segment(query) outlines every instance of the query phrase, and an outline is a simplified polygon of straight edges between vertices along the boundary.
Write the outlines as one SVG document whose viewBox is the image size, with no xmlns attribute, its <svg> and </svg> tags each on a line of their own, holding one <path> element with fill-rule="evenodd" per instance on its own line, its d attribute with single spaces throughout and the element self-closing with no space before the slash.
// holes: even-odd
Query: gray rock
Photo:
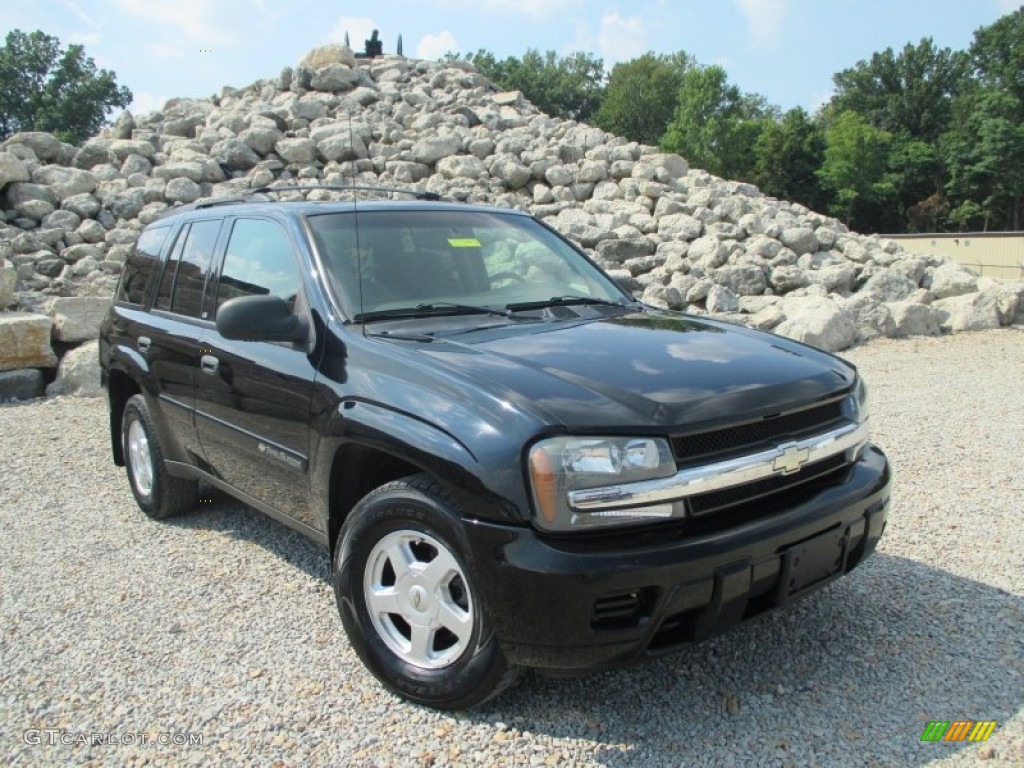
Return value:
<svg viewBox="0 0 1024 768">
<path fill-rule="evenodd" d="M 104 298 L 76 297 L 55 298 L 50 304 L 47 310 L 53 322 L 53 339 L 64 342 L 80 342 L 97 338 L 100 325 L 111 304 L 110 299 Z"/>
<path fill-rule="evenodd" d="M 37 368 L 25 368 L 23 369 L 0 371 L 0 402 L 29 400 L 42 397 L 44 393 L 44 380 L 42 371 Z"/>
<path fill-rule="evenodd" d="M 50 368 L 56 366 L 57 359 L 50 346 L 51 328 L 51 319 L 43 315 L 19 313 L 0 313 L 0 371 L 24 368 Z"/>
<path fill-rule="evenodd" d="M 84 170 L 88 170 L 98 166 L 115 162 L 115 158 L 109 148 L 110 142 L 105 140 L 89 142 L 76 151 L 73 158 L 73 163 L 76 168 Z"/>
<path fill-rule="evenodd" d="M 696 281 L 685 295 L 685 299 L 688 304 L 695 304 L 705 301 L 711 289 L 714 285 L 710 279 L 705 278 L 701 278 Z"/>
<path fill-rule="evenodd" d="M 0 152 L 0 190 L 6 185 L 13 182 L 27 182 L 30 178 L 30 173 L 28 168 L 25 163 L 16 156 L 8 152 Z"/>
<path fill-rule="evenodd" d="M 453 155 L 441 159 L 436 163 L 437 171 L 449 179 L 457 179 L 461 178 L 472 179 L 479 179 L 486 171 L 482 161 L 477 157 L 470 155 Z"/>
<path fill-rule="evenodd" d="M 896 330 L 896 324 L 887 305 L 876 300 L 871 296 L 859 295 L 850 298 L 843 302 L 843 307 L 850 313 L 857 325 L 858 331 L 858 340 L 863 341 L 868 341 L 875 338 L 893 336 Z"/>
<path fill-rule="evenodd" d="M 6 190 L 8 204 L 10 208 L 33 219 L 40 220 L 50 213 L 57 207 L 59 202 L 55 193 L 48 187 L 40 184 L 24 182 L 17 182 L 7 185 Z"/>
<path fill-rule="evenodd" d="M 62 209 L 69 210 L 84 219 L 95 217 L 101 208 L 101 204 L 92 194 L 81 194 L 65 199 L 61 204 Z"/>
<path fill-rule="evenodd" d="M 348 67 L 355 67 L 358 63 L 351 47 L 338 43 L 331 43 L 311 49 L 300 62 L 300 66 L 313 70 L 333 64 L 342 64 Z"/>
<path fill-rule="evenodd" d="M 738 301 L 736 296 L 729 288 L 722 285 L 715 284 L 710 287 L 708 294 L 705 300 L 707 312 L 716 313 L 726 313 L 738 311 L 739 307 Z"/>
<path fill-rule="evenodd" d="M 872 275 L 860 289 L 860 292 L 882 302 L 892 302 L 905 300 L 917 290 L 917 285 L 906 277 L 896 272 L 885 270 Z"/>
<path fill-rule="evenodd" d="M 282 159 L 289 163 L 310 163 L 316 159 L 317 151 L 316 146 L 312 140 L 308 138 L 283 138 L 276 141 L 275 150 Z"/>
<path fill-rule="evenodd" d="M 10 150 L 12 144 L 20 144 L 30 148 L 37 158 L 43 162 L 57 162 L 66 157 L 66 149 L 72 149 L 61 142 L 51 134 L 43 132 L 19 132 L 10 137 L 4 144 L 4 148 Z"/>
<path fill-rule="evenodd" d="M 164 191 L 164 195 L 167 201 L 171 203 L 191 203 L 203 196 L 201 188 L 198 184 L 191 180 L 186 178 L 176 178 L 171 180 L 167 183 Z"/>
<path fill-rule="evenodd" d="M 15 289 L 17 280 L 16 269 L 11 266 L 5 265 L 0 268 L 0 312 L 14 304 L 16 300 L 15 293 Z"/>
<path fill-rule="evenodd" d="M 604 240 L 596 245 L 596 250 L 601 257 L 615 263 L 622 263 L 629 259 L 653 254 L 656 245 L 646 237 L 638 237 L 636 238 L 624 238 Z"/>
<path fill-rule="evenodd" d="M 807 275 L 797 267 L 792 265 L 781 265 L 774 268 L 770 273 L 769 281 L 773 289 L 780 294 L 784 294 L 805 287 L 811 283 Z"/>
<path fill-rule="evenodd" d="M 658 233 L 663 236 L 690 241 L 699 238 L 703 230 L 703 222 L 685 213 L 670 213 L 658 219 Z"/>
<path fill-rule="evenodd" d="M 346 65 L 335 63 L 314 70 L 310 86 L 315 90 L 325 92 L 352 91 L 360 80 L 360 74 L 358 70 Z"/>
<path fill-rule="evenodd" d="M 714 269 L 723 265 L 728 257 L 728 251 L 718 237 L 710 235 L 698 238 L 690 244 L 688 254 L 689 261 L 698 263 L 706 270 Z"/>
<path fill-rule="evenodd" d="M 524 187 L 531 178 L 531 172 L 515 155 L 509 154 L 496 155 L 491 165 L 490 171 L 492 175 L 504 182 L 508 189 L 515 190 Z"/>
<path fill-rule="evenodd" d="M 978 277 L 974 272 L 958 264 L 948 263 L 942 265 L 935 269 L 932 275 L 930 289 L 937 299 L 943 299 L 973 293 L 978 290 Z"/>
<path fill-rule="evenodd" d="M 439 135 L 426 138 L 419 141 L 412 147 L 412 156 L 415 162 L 427 165 L 433 165 L 442 159 L 456 154 L 461 149 L 462 141 L 458 136 L 450 135 Z"/>
<path fill-rule="evenodd" d="M 784 302 L 782 310 L 788 318 L 774 329 L 776 333 L 828 351 L 838 351 L 852 346 L 858 338 L 858 329 L 851 315 L 829 298 L 814 296 L 798 298 L 787 298 Z"/>
<path fill-rule="evenodd" d="M 217 162 L 230 170 L 247 170 L 260 163 L 260 158 L 242 139 L 226 139 L 218 142 L 211 147 L 210 154 Z"/>
<path fill-rule="evenodd" d="M 203 180 L 203 165 L 195 161 L 172 161 L 155 167 L 151 173 L 154 178 L 169 180 L 177 178 L 184 178 L 197 183 Z"/>
<path fill-rule="evenodd" d="M 992 290 L 955 296 L 937 300 L 930 307 L 937 311 L 940 327 L 945 331 L 976 331 L 1001 327 L 998 304 L 998 294 Z"/>
<path fill-rule="evenodd" d="M 894 324 L 892 336 L 896 337 L 915 336 L 934 336 L 940 334 L 940 313 L 929 306 L 911 302 L 891 302 L 886 304 Z"/>
<path fill-rule="evenodd" d="M 779 238 L 784 245 L 794 251 L 798 256 L 804 254 L 813 253 L 819 250 L 819 245 L 818 240 L 813 229 L 802 227 L 791 227 L 783 230 Z"/>
<path fill-rule="evenodd" d="M 749 318 L 748 323 L 750 327 L 760 330 L 771 330 L 786 320 L 786 316 L 780 306 L 776 305 L 769 305 L 756 313 Z"/>
<path fill-rule="evenodd" d="M 55 381 L 46 388 L 46 396 L 66 395 L 89 396 L 98 397 L 104 393 L 101 385 L 98 349 L 98 341 L 90 341 L 68 352 L 60 361 Z"/>
<path fill-rule="evenodd" d="M 754 265 L 737 265 L 735 266 L 724 266 L 714 271 L 711 276 L 713 281 L 718 285 L 726 287 L 734 294 L 740 296 L 753 296 L 763 294 L 767 284 L 763 270 L 759 267 Z M 720 310 L 724 311 L 734 311 L 732 310 Z"/>
</svg>

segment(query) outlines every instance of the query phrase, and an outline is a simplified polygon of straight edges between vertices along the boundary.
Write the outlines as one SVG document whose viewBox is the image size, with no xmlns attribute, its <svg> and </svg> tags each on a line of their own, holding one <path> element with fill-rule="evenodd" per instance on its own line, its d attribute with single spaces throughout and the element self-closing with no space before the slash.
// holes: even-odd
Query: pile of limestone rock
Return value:
<svg viewBox="0 0 1024 768">
<path fill-rule="evenodd" d="M 517 92 L 502 92 L 465 62 L 431 62 L 388 56 L 359 61 L 346 46 L 332 45 L 312 50 L 298 66 L 242 89 L 226 87 L 212 100 L 171 99 L 160 112 L 137 118 L 126 112 L 97 137 L 76 148 L 46 133 L 19 133 L 0 145 L 0 304 L 0 316 L 0 397 L 37 395 L 62 357 L 51 392 L 96 390 L 95 337 L 121 267 L 141 228 L 170 206 L 240 193 L 266 185 L 349 184 L 425 189 L 453 199 L 527 209 L 576 241 L 612 275 L 630 281 L 637 295 L 651 305 L 728 318 L 836 351 L 868 339 L 990 328 L 1024 322 L 1024 284 L 984 279 L 944 258 L 908 252 L 893 241 L 853 234 L 839 221 L 764 195 L 753 185 L 723 180 L 688 166 L 685 160 L 584 125 L 543 115 Z M 331 199 L 337 192 L 282 193 L 281 198 Z"/>
</svg>

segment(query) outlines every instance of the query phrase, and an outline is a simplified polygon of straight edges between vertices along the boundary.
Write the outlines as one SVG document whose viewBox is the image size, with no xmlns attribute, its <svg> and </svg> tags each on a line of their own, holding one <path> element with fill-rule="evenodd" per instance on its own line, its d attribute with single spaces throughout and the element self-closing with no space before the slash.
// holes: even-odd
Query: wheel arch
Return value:
<svg viewBox="0 0 1024 768">
<path fill-rule="evenodd" d="M 137 394 L 142 394 L 142 389 L 136 380 L 125 371 L 114 368 L 107 373 L 107 389 L 109 408 L 109 419 L 111 446 L 115 465 L 124 466 L 125 462 L 121 434 L 122 422 L 125 405 L 131 397 Z"/>
</svg>

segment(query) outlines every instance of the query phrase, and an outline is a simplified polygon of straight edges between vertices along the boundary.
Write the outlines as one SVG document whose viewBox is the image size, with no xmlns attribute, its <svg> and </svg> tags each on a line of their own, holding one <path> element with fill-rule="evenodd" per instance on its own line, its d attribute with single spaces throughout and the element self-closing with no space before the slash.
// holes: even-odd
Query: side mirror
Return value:
<svg viewBox="0 0 1024 768">
<path fill-rule="evenodd" d="M 293 314 L 287 303 L 278 296 L 268 295 L 238 297 L 228 300 L 217 310 L 216 325 L 218 332 L 226 339 L 248 341 L 303 342 L 308 339 L 308 324 L 306 320 Z"/>
</svg>

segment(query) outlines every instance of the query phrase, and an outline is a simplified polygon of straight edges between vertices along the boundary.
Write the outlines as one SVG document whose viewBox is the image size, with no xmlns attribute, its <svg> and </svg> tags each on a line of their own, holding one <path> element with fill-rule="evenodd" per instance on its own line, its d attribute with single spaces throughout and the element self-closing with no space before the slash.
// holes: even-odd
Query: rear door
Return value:
<svg viewBox="0 0 1024 768">
<path fill-rule="evenodd" d="M 181 229 L 165 266 L 148 320 L 146 331 L 137 340 L 138 349 L 147 358 L 158 388 L 157 395 L 162 404 L 160 410 L 175 442 L 195 459 L 201 455 L 194 425 L 194 384 L 201 357 L 200 346 L 206 327 L 211 324 L 204 316 L 203 303 L 204 289 L 221 229 L 221 220 L 217 218 L 188 222 Z"/>
<path fill-rule="evenodd" d="M 316 371 L 311 356 L 313 344 L 235 341 L 222 338 L 213 328 L 205 335 L 195 391 L 198 434 L 207 463 L 214 474 L 238 490 L 303 523 L 316 527 L 309 496 L 309 469 L 310 407 Z M 274 294 L 287 301 L 295 313 L 307 313 L 296 256 L 288 235 L 280 223 L 268 218 L 236 217 L 229 220 L 226 248 L 211 296 L 215 296 L 215 308 L 237 296 Z"/>
</svg>

